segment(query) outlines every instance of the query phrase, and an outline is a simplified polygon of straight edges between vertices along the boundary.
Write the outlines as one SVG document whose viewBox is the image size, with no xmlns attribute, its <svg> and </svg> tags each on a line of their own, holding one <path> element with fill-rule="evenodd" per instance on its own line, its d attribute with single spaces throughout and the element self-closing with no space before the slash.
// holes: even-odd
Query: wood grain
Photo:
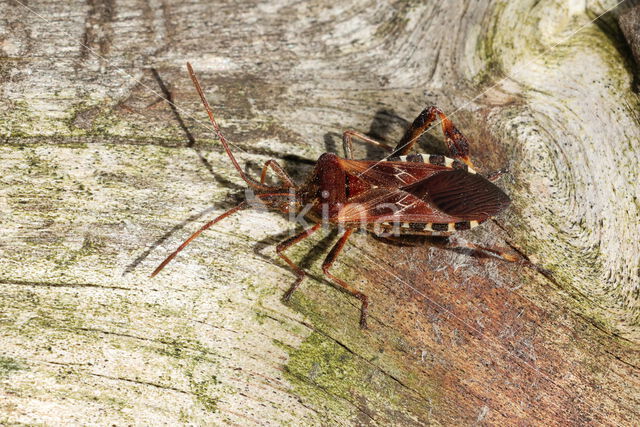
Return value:
<svg viewBox="0 0 640 427">
<path fill-rule="evenodd" d="M 0 0 L 0 136 L 0 231 L 0 421 L 4 423 L 150 424 L 160 423 L 234 424 L 559 425 L 637 425 L 640 421 L 640 273 L 639 99 L 632 89 L 633 67 L 615 20 L 615 1 L 371 1 L 118 1 L 56 2 Z M 370 295 L 371 331 L 357 329 L 358 303 L 323 280 L 319 265 L 337 236 L 327 231 L 287 252 L 311 274 L 287 305 L 280 298 L 295 276 L 274 256 L 274 246 L 295 228 L 284 215 L 251 210 L 230 218 L 202 236 L 153 280 L 147 276 L 163 258 L 204 222 L 243 199 L 245 188 L 214 137 L 183 65 L 191 60 L 225 133 L 249 173 L 256 174 L 267 159 L 276 157 L 299 182 L 324 151 L 341 153 L 340 133 L 350 127 L 393 144 L 423 107 L 438 104 L 470 139 L 473 160 L 483 174 L 506 166 L 511 171 L 498 183 L 514 200 L 509 212 L 483 227 L 457 236 L 458 241 L 505 247 L 545 269 L 541 271 L 464 251 L 450 251 L 417 241 L 418 247 L 396 247 L 361 234 L 353 237 L 331 271 Z M 422 140 L 423 152 L 443 152 L 438 128 Z M 382 153 L 361 145 L 358 157 L 379 159 Z"/>
</svg>

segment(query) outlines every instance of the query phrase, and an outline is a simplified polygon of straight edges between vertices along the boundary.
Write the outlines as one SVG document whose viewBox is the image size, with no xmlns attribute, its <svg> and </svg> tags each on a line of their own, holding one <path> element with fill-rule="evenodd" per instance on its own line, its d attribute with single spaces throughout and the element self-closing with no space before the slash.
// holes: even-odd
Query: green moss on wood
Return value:
<svg viewBox="0 0 640 427">
<path fill-rule="evenodd" d="M 396 380 L 380 369 L 374 364 L 353 353 L 336 341 L 314 331 L 298 348 L 285 347 L 289 352 L 289 359 L 285 372 L 286 379 L 293 385 L 295 394 L 302 397 L 306 401 L 327 414 L 359 422 L 389 422 L 409 424 L 428 422 L 431 407 L 439 400 L 434 392 L 433 399 L 422 400 L 413 396 L 411 392 L 398 384 Z"/>
<path fill-rule="evenodd" d="M 22 362 L 17 359 L 8 356 L 0 355 L 0 378 L 7 377 L 13 373 L 18 371 L 27 369 L 27 366 Z"/>
</svg>

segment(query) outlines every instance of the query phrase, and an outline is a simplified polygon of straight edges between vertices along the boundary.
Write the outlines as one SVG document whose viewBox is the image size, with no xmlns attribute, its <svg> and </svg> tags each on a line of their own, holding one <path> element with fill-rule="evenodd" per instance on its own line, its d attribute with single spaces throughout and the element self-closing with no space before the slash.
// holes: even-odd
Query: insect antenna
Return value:
<svg viewBox="0 0 640 427">
<path fill-rule="evenodd" d="M 207 223 L 194 233 L 187 239 L 172 253 L 166 258 L 162 262 L 153 272 L 149 277 L 154 277 L 172 260 L 176 257 L 178 253 L 182 251 L 188 244 L 196 238 L 203 232 L 218 222 L 234 213 L 247 207 L 248 205 L 246 201 L 244 201 L 220 215 Z"/>
<path fill-rule="evenodd" d="M 244 201 L 228 210 L 214 219 L 208 222 L 195 232 L 180 245 L 177 249 L 161 262 L 161 264 L 154 270 L 150 276 L 151 278 L 155 276 L 189 244 L 200 235 L 200 234 L 208 229 L 218 222 L 238 211 L 249 207 L 248 201 Z M 257 194 L 256 197 L 263 199 L 268 199 L 272 197 L 291 197 L 293 193 L 285 193 L 279 192 L 275 193 Z"/>
<path fill-rule="evenodd" d="M 275 187 L 264 185 L 254 180 L 245 174 L 239 165 L 232 152 L 226 139 L 222 133 L 219 126 L 216 121 L 215 118 L 198 80 L 190 63 L 187 63 L 188 72 L 207 112 L 211 122 L 218 137 L 230 159 L 243 180 L 251 187 L 257 190 L 273 190 Z"/>
</svg>

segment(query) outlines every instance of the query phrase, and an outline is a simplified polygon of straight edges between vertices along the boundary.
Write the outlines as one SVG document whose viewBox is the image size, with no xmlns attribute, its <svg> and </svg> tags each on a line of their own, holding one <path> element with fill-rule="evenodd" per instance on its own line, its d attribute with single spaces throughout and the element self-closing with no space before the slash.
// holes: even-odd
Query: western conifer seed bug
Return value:
<svg viewBox="0 0 640 427">
<path fill-rule="evenodd" d="M 328 271 L 354 230 L 363 229 L 380 236 L 400 237 L 407 235 L 449 236 L 458 231 L 469 230 L 503 211 L 510 203 L 509 197 L 488 179 L 475 172 L 469 156 L 469 145 L 467 140 L 441 110 L 433 106 L 426 109 L 417 117 L 394 149 L 363 134 L 347 130 L 343 135 L 345 159 L 329 152 L 320 156 L 312 173 L 302 185 L 297 185 L 274 159 L 264 164 L 259 182 L 245 174 L 235 158 L 215 119 L 191 65 L 187 64 L 189 74 L 208 114 L 217 136 L 238 173 L 255 194 L 256 198 L 268 208 L 294 214 L 309 220 L 314 224 L 277 245 L 276 252 L 296 273 L 297 278 L 283 297 L 288 300 L 304 278 L 306 273 L 283 253 L 286 249 L 308 237 L 325 224 L 339 227 L 343 233 L 322 264 L 323 273 L 339 288 L 361 301 L 360 327 L 367 328 L 368 297 Z M 448 156 L 433 154 L 408 154 L 416 141 L 439 117 L 448 151 Z M 353 160 L 352 141 L 354 137 L 393 152 L 382 161 Z M 228 216 L 250 206 L 246 200 L 203 226 L 186 240 L 157 267 L 150 277 L 157 275 L 175 256 L 204 231 Z M 508 261 L 517 260 L 512 254 L 468 243 L 465 247 L 488 251 Z M 280 185 L 266 185 L 266 178 L 269 167 L 280 179 Z"/>
</svg>

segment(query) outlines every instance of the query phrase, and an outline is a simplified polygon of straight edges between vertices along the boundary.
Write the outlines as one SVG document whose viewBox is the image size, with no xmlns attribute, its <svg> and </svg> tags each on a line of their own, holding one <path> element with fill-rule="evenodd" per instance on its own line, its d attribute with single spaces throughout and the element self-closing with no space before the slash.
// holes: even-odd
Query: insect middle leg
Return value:
<svg viewBox="0 0 640 427">
<path fill-rule="evenodd" d="M 276 250 L 277 254 L 292 268 L 298 277 L 288 290 L 283 297 L 284 301 L 289 301 L 293 292 L 297 289 L 306 274 L 301 268 L 292 261 L 283 253 L 286 249 L 295 244 L 308 237 L 320 228 L 323 223 L 317 223 L 311 227 L 292 237 L 285 240 L 277 245 Z"/>
<path fill-rule="evenodd" d="M 266 174 L 269 167 L 277 174 L 284 183 L 285 181 L 287 188 L 296 188 L 295 184 L 286 172 L 275 160 L 272 159 L 267 161 L 263 167 L 261 175 L 261 179 L 260 183 L 265 185 L 266 178 Z"/>
<path fill-rule="evenodd" d="M 338 241 L 333 247 L 323 263 L 322 266 L 323 273 L 344 291 L 359 299 L 361 302 L 361 306 L 360 327 L 363 329 L 367 329 L 368 296 L 363 293 L 358 291 L 343 280 L 332 275 L 329 271 L 330 268 L 343 248 L 346 242 L 355 229 L 347 229 Z"/>
<path fill-rule="evenodd" d="M 343 147 L 345 154 L 345 158 L 349 159 L 353 159 L 353 154 L 352 139 L 355 138 L 379 147 L 381 147 L 391 152 L 392 147 L 384 143 L 371 138 L 359 132 L 351 130 L 348 130 L 343 133 Z"/>
<path fill-rule="evenodd" d="M 393 154 L 395 156 L 405 155 L 412 147 L 422 134 L 426 132 L 437 118 L 441 119 L 442 129 L 444 134 L 449 156 L 455 159 L 460 159 L 468 165 L 472 166 L 469 156 L 469 144 L 466 138 L 446 116 L 440 109 L 434 106 L 430 106 L 422 111 L 416 118 L 394 149 Z"/>
</svg>

